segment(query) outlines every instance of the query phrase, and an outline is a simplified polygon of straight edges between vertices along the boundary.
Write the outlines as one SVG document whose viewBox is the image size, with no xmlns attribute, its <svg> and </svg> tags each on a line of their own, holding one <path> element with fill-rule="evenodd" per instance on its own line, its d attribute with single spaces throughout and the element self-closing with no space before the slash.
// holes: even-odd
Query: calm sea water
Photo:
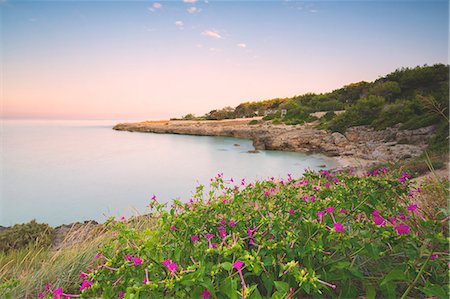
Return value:
<svg viewBox="0 0 450 299">
<path fill-rule="evenodd" d="M 224 137 L 208 137 L 122 132 L 111 130 L 116 121 L 34 121 L 2 120 L 1 132 L 0 225 L 8 226 L 33 219 L 55 225 L 93 219 L 101 222 L 110 216 L 129 216 L 148 212 L 146 206 L 154 193 L 160 201 L 169 202 L 173 199 L 188 200 L 198 184 L 208 184 L 210 178 L 222 171 L 225 178 L 253 180 L 271 177 L 286 177 L 289 172 L 295 177 L 300 176 L 306 168 L 319 169 L 322 164 L 331 167 L 337 166 L 333 160 L 324 156 L 274 151 L 263 151 L 257 154 L 248 153 L 253 147 L 251 141 Z"/>
</svg>

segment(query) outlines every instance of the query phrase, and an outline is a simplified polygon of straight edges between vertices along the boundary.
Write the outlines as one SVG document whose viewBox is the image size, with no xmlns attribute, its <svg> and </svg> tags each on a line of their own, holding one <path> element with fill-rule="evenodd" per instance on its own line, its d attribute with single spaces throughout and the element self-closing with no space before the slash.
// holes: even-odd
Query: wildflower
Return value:
<svg viewBox="0 0 450 299">
<path fill-rule="evenodd" d="M 254 233 L 257 229 L 257 228 L 252 229 L 248 228 L 247 231 L 249 239 L 250 238 L 252 238 Z"/>
<path fill-rule="evenodd" d="M 44 295 L 42 291 L 40 291 L 37 296 L 37 298 L 42 298 Z"/>
<path fill-rule="evenodd" d="M 290 208 L 289 212 L 292 216 L 295 212 L 295 210 L 291 209 Z"/>
<path fill-rule="evenodd" d="M 390 220 L 391 224 L 395 225 L 397 221 L 396 217 L 389 217 L 389 222 Z"/>
<path fill-rule="evenodd" d="M 219 226 L 218 229 L 220 231 L 224 230 L 224 227 L 223 226 Z"/>
<path fill-rule="evenodd" d="M 310 199 L 311 202 L 314 202 L 316 200 L 316 196 L 311 196 Z"/>
<path fill-rule="evenodd" d="M 417 204 L 412 204 L 410 205 L 406 208 L 410 211 L 416 211 L 418 207 Z"/>
<path fill-rule="evenodd" d="M 119 298 L 123 298 L 124 296 L 124 292 L 122 291 L 120 291 L 118 295 L 119 295 Z"/>
<path fill-rule="evenodd" d="M 92 281 L 90 280 L 83 280 L 83 281 L 80 287 L 80 291 L 83 291 L 85 289 L 89 289 L 92 285 Z"/>
<path fill-rule="evenodd" d="M 335 232 L 338 232 L 343 233 L 345 230 L 342 224 L 338 222 L 336 222 L 335 224 L 334 222 L 334 226 Z"/>
<path fill-rule="evenodd" d="M 269 192 L 267 190 L 264 194 L 265 197 L 269 196 Z"/>
<path fill-rule="evenodd" d="M 320 225 L 322 223 L 323 215 L 324 217 L 325 213 L 326 212 L 321 211 L 317 212 L 317 216 L 319 217 Z"/>
<path fill-rule="evenodd" d="M 409 234 L 410 232 L 410 227 L 407 225 L 402 223 L 400 224 L 396 226 L 395 225 L 395 230 L 396 230 L 398 234 L 402 235 L 403 234 Z"/>
<path fill-rule="evenodd" d="M 223 218 L 220 222 L 221 225 L 224 226 L 226 225 L 226 222 Z"/>
<path fill-rule="evenodd" d="M 398 216 L 400 219 L 405 220 L 406 218 L 406 216 L 402 213 L 401 212 Z"/>
<path fill-rule="evenodd" d="M 79 277 L 82 279 L 86 278 L 87 276 L 88 278 L 88 274 L 82 271 L 79 272 Z"/>
<path fill-rule="evenodd" d="M 53 291 L 54 297 L 54 299 L 60 299 L 62 295 L 63 297 L 64 295 L 64 294 L 61 287 Z"/>
<path fill-rule="evenodd" d="M 324 186 L 327 188 L 330 188 L 331 184 L 330 183 L 326 183 Z"/>
<path fill-rule="evenodd" d="M 385 219 L 379 214 L 378 210 L 375 210 L 372 214 L 374 218 L 374 223 L 379 226 L 384 226 L 386 223 Z"/>
<path fill-rule="evenodd" d="M 126 220 L 124 216 L 123 216 L 119 219 L 123 222 Z"/>
<path fill-rule="evenodd" d="M 125 256 L 125 259 L 128 261 L 132 261 L 133 257 L 132 255 L 128 254 Z"/>
<path fill-rule="evenodd" d="M 338 178 L 334 178 L 334 182 L 337 183 L 339 182 L 339 179 Z"/>
<path fill-rule="evenodd" d="M 317 191 L 318 190 L 320 189 L 320 186 L 313 186 L 313 189 Z"/>
<path fill-rule="evenodd" d="M 230 222 L 230 226 L 233 227 L 236 225 L 236 222 L 232 220 Z"/>
<path fill-rule="evenodd" d="M 176 226 L 172 225 L 170 228 L 170 230 L 175 231 L 173 230 L 177 230 Z"/>
<path fill-rule="evenodd" d="M 433 261 L 437 259 L 439 255 L 437 254 L 432 254 L 431 257 L 432 262 Z"/>
<path fill-rule="evenodd" d="M 172 262 L 173 261 L 169 259 L 162 262 L 162 264 L 166 266 L 169 270 L 172 273 L 176 271 L 177 269 L 177 264 Z"/>
<path fill-rule="evenodd" d="M 154 194 L 151 198 L 152 201 L 156 201 L 156 196 Z"/>
<path fill-rule="evenodd" d="M 346 210 L 343 208 L 342 207 L 339 211 L 340 214 L 346 214 Z"/>
<path fill-rule="evenodd" d="M 192 235 L 191 237 L 191 241 L 195 242 L 199 241 L 199 237 L 195 235 Z"/>
<path fill-rule="evenodd" d="M 139 257 L 135 257 L 137 258 L 133 258 L 133 261 L 134 265 L 138 266 L 141 265 L 142 265 L 142 259 Z"/>
<path fill-rule="evenodd" d="M 209 240 L 215 235 L 212 234 L 205 234 L 205 237 Z"/>
<path fill-rule="evenodd" d="M 208 289 L 205 288 L 201 294 L 201 295 L 203 298 L 204 299 L 209 299 L 211 296 L 211 294 Z"/>
<path fill-rule="evenodd" d="M 144 285 L 145 283 L 146 285 L 149 281 L 148 274 L 148 270 L 146 267 L 144 271 L 145 271 Z"/>
<path fill-rule="evenodd" d="M 245 281 L 242 272 L 242 267 L 244 264 L 245 263 L 239 260 L 233 264 L 233 268 L 235 268 L 238 272 L 241 279 L 242 288 L 246 289 Z"/>
<path fill-rule="evenodd" d="M 335 208 L 333 207 L 328 207 L 324 209 L 327 211 L 325 212 L 332 213 L 333 212 Z"/>
<path fill-rule="evenodd" d="M 220 232 L 220 236 L 223 238 L 225 238 L 227 234 L 225 230 L 221 230 Z"/>
</svg>

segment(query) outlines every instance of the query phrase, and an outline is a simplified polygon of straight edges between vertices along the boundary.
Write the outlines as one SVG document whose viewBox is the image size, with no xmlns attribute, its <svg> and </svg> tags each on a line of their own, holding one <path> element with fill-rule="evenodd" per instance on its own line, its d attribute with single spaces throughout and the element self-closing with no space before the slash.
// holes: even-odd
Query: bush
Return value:
<svg viewBox="0 0 450 299">
<path fill-rule="evenodd" d="M 219 175 L 213 179 L 206 196 L 203 186 L 199 186 L 191 201 L 185 204 L 176 200 L 168 212 L 163 205 L 153 201 L 150 206 L 154 208 L 159 219 L 155 229 L 139 232 L 120 221 L 114 224 L 115 238 L 100 248 L 96 260 L 86 273 L 82 273 L 81 298 L 105 297 L 146 298 L 281 298 L 330 297 L 355 298 L 359 296 L 392 298 L 409 295 L 413 298 L 435 296 L 446 298 L 448 293 L 447 237 L 449 229 L 445 226 L 446 210 L 428 215 L 416 204 L 414 197 L 420 190 L 410 187 L 407 173 L 387 175 L 384 167 L 363 177 L 344 174 L 308 173 L 301 179 L 257 181 L 249 185 L 243 180 L 235 184 Z M 61 295 L 62 289 L 46 293 L 51 298 L 56 291 Z"/>
<path fill-rule="evenodd" d="M 258 120 L 251 120 L 251 122 L 250 120 L 248 124 L 250 125 L 254 125 L 258 124 Z"/>
<path fill-rule="evenodd" d="M 13 249 L 21 249 L 26 247 L 29 245 L 36 245 L 44 247 L 48 247 L 52 244 L 54 237 L 54 229 L 47 224 L 40 224 L 33 220 L 29 222 L 24 224 L 17 224 L 10 228 L 7 228 L 0 232 L 0 252 L 7 252 Z"/>
</svg>

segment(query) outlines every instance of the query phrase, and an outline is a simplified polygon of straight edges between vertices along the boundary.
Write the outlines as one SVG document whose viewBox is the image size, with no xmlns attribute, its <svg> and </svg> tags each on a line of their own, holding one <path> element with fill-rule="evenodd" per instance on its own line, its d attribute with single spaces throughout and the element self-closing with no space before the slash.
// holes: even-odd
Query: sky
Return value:
<svg viewBox="0 0 450 299">
<path fill-rule="evenodd" d="M 213 109 L 237 105 L 242 102 L 294 96 L 310 92 L 328 92 L 353 82 L 372 81 L 401 67 L 412 67 L 425 64 L 448 63 L 449 6 L 447 1 L 223 1 L 206 0 L 151 1 L 26 1 L 0 0 L 1 26 L 1 118 L 62 119 L 127 119 L 132 120 L 165 119 L 191 114 L 202 115 Z"/>
</svg>

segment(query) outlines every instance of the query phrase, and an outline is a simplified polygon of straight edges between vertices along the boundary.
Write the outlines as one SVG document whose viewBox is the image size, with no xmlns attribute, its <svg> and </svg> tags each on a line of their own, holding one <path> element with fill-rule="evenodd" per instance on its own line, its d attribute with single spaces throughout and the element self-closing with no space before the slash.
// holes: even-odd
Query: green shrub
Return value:
<svg viewBox="0 0 450 299">
<path fill-rule="evenodd" d="M 29 222 L 24 224 L 17 224 L 12 227 L 0 231 L 0 252 L 6 252 L 13 249 L 21 249 L 26 247 L 30 245 L 36 245 L 44 247 L 50 246 L 52 244 L 54 237 L 54 229 L 47 224 L 40 224 L 33 220 Z"/>
<path fill-rule="evenodd" d="M 164 205 L 153 201 L 150 206 L 156 209 L 155 216 L 159 217 L 155 229 L 138 232 L 121 220 L 113 225 L 117 237 L 100 247 L 96 260 L 83 275 L 81 298 L 114 298 L 122 295 L 126 298 L 276 298 L 333 297 L 337 298 L 378 297 L 392 298 L 410 296 L 414 298 L 434 296 L 446 298 L 448 293 L 448 229 L 443 224 L 447 215 L 445 210 L 431 215 L 423 214 L 421 206 L 417 206 L 413 196 L 419 191 L 409 185 L 408 175 L 384 174 L 388 171 L 384 168 L 371 172 L 370 176 L 360 177 L 344 174 L 308 173 L 301 179 L 258 181 L 248 185 L 244 179 L 236 184 L 220 175 L 213 179 L 209 191 L 199 186 L 191 201 L 185 204 L 175 201 L 169 212 Z M 48 292 L 45 296 L 52 297 L 54 293 Z"/>
<path fill-rule="evenodd" d="M 251 122 L 250 120 L 248 124 L 250 125 L 254 125 L 258 124 L 258 120 L 251 120 Z"/>
</svg>

